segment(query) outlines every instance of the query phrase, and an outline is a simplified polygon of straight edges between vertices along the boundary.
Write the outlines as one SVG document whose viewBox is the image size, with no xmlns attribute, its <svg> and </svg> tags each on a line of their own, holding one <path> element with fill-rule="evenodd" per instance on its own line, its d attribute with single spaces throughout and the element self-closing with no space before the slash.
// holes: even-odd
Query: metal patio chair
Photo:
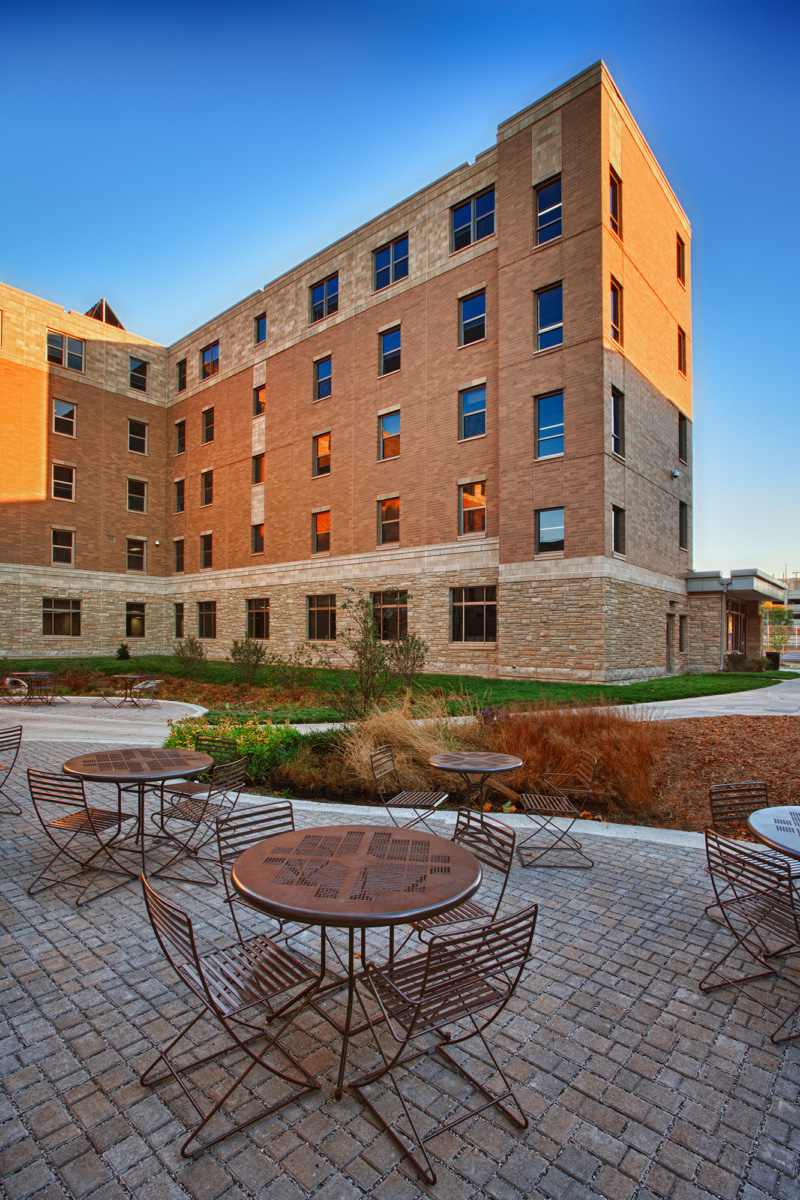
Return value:
<svg viewBox="0 0 800 1200">
<path fill-rule="evenodd" d="M 464 933 L 448 933 L 433 937 L 424 953 L 396 960 L 379 968 L 369 963 L 362 974 L 381 1012 L 377 1022 L 365 1008 L 370 1030 L 383 1062 L 379 1067 L 348 1084 L 424 1179 L 434 1185 L 437 1174 L 424 1144 L 430 1139 L 485 1111 L 496 1107 L 521 1130 L 529 1123 L 484 1033 L 512 998 L 530 954 L 538 907 L 534 904 L 510 916 Z M 422 1057 L 436 1055 L 481 1093 L 481 1103 L 421 1133 L 395 1075 L 399 1068 Z M 484 1061 L 491 1062 L 503 1085 L 499 1091 L 491 1091 L 486 1083 L 474 1078 L 451 1052 L 452 1048 L 475 1037 L 480 1040 Z M 387 1077 L 400 1101 L 409 1128 L 400 1130 L 395 1121 L 396 1104 L 390 1098 L 385 1118 L 364 1090 Z M 385 1028 L 397 1049 L 386 1051 L 375 1024 Z M 440 1085 L 454 1106 L 468 1107 Z M 440 1082 L 434 1077 L 428 1081 L 434 1087 Z"/>
<path fill-rule="evenodd" d="M 709 789 L 709 802 L 713 829 L 724 834 L 730 834 L 746 825 L 747 819 L 756 811 L 770 806 L 767 781 L 747 781 L 743 782 L 728 782 L 712 785 Z M 774 857 L 779 865 L 788 865 L 792 875 L 800 879 L 800 861 L 791 859 L 763 844 L 758 847 L 762 857 Z M 720 918 L 711 915 L 718 906 L 715 901 L 706 906 L 705 912 L 715 920 Z"/>
<path fill-rule="evenodd" d="M 306 965 L 263 935 L 202 954 L 198 950 L 192 919 L 185 911 L 155 892 L 142 874 L 144 898 L 152 928 L 168 963 L 201 1004 L 199 1010 L 140 1076 L 141 1085 L 154 1087 L 171 1078 L 176 1081 L 199 1117 L 181 1147 L 182 1157 L 190 1158 L 310 1092 L 319 1089 L 319 1083 L 280 1041 L 293 1019 L 291 1012 L 315 986 L 318 978 Z M 270 1097 L 265 1102 L 251 1089 L 251 1102 L 244 1106 L 245 1119 L 229 1125 L 224 1131 L 201 1141 L 201 1133 L 257 1066 L 267 1072 Z M 226 1044 L 206 1055 L 179 1062 L 172 1052 L 204 1015 L 209 1014 L 226 1034 Z M 205 1109 L 197 1099 L 204 1096 L 198 1083 L 189 1078 L 192 1072 L 237 1050 L 246 1058 L 228 1071 L 231 1079 L 215 1085 L 213 1102 Z M 288 1069 L 282 1069 L 266 1060 L 272 1050 L 288 1062 Z M 288 1094 L 272 1099 L 279 1080 L 289 1087 Z M 266 1028 L 269 1023 L 290 1012 L 274 1033 Z M 252 1044 L 266 1038 L 266 1044 L 257 1052 Z M 154 1079 L 152 1074 L 161 1063 L 166 1069 Z M 195 1141 L 195 1150 L 187 1149 Z M 260 1107 L 253 1111 L 256 1100 Z"/>
<path fill-rule="evenodd" d="M 800 991 L 800 983 L 779 970 L 782 959 L 800 954 L 800 890 L 786 860 L 779 862 L 752 844 L 724 838 L 708 828 L 705 832 L 708 869 L 721 915 L 733 938 L 733 944 L 700 981 L 699 988 L 705 992 L 728 986 L 740 988 L 749 983 L 778 975 Z M 796 1033 L 782 1032 L 791 1027 L 800 1007 L 799 1002 L 772 1032 L 771 1039 L 776 1044 L 800 1037 L 800 1028 Z M 725 974 L 726 964 L 739 951 L 762 968 L 751 974 Z M 768 1010 L 780 1017 L 779 1010 Z"/>
<path fill-rule="evenodd" d="M 133 686 L 131 690 L 131 695 L 139 707 L 146 708 L 161 708 L 155 694 L 162 682 L 162 678 L 149 678 Z"/>
<path fill-rule="evenodd" d="M 209 754 L 214 759 L 214 765 L 223 764 L 234 760 L 239 757 L 236 739 L 203 735 L 195 737 L 194 748 L 197 752 Z M 160 789 L 164 796 L 174 793 L 181 797 L 193 794 L 203 795 L 207 789 L 210 772 L 196 779 L 179 779 L 166 782 Z"/>
<path fill-rule="evenodd" d="M 0 815 L 21 815 L 22 811 L 18 803 L 5 790 L 5 785 L 16 763 L 20 749 L 22 733 L 22 725 L 0 729 L 0 794 L 11 807 L 0 809 Z"/>
<path fill-rule="evenodd" d="M 217 818 L 216 825 L 218 859 L 228 902 L 238 935 L 242 939 L 236 909 L 239 905 L 259 914 L 262 920 L 267 914 L 251 905 L 235 891 L 230 882 L 230 869 L 238 857 L 252 846 L 266 839 L 295 829 L 293 806 L 289 800 L 277 800 L 263 803 L 237 807 L 226 817 Z M 270 918 L 278 923 L 279 934 L 283 934 L 283 922 L 277 918 Z"/>
<path fill-rule="evenodd" d="M 561 867 L 575 869 L 587 869 L 593 866 L 593 861 L 582 851 L 582 845 L 570 832 L 581 811 L 571 802 L 570 796 L 587 799 L 597 794 L 594 788 L 597 760 L 586 752 L 581 752 L 575 772 L 548 772 L 543 775 L 543 783 L 552 789 L 550 793 L 520 794 L 517 799 L 535 827 L 534 832 L 518 844 L 517 853 L 523 867 Z M 552 855 L 570 855 L 573 861 L 551 860 Z M 561 828 L 557 823 L 558 818 L 566 820 L 567 824 Z"/>
<path fill-rule="evenodd" d="M 159 826 L 161 833 L 186 854 L 191 856 L 205 872 L 213 878 L 213 873 L 205 866 L 206 862 L 216 863 L 216 857 L 209 858 L 201 853 L 216 836 L 216 821 L 230 816 L 246 783 L 247 758 L 239 758 L 227 762 L 215 764 L 201 792 L 196 791 L 196 781 L 187 781 L 186 791 L 171 787 L 165 794 L 160 811 L 150 818 Z"/>
<path fill-rule="evenodd" d="M 410 791 L 403 789 L 396 766 L 391 745 L 385 745 L 375 749 L 370 755 L 371 765 L 380 802 L 386 809 L 394 824 L 400 828 L 406 829 L 420 823 L 433 832 L 427 818 L 449 797 L 447 792 L 426 792 Z M 409 809 L 415 813 L 411 820 L 402 823 L 398 821 L 392 812 L 392 808 Z"/>
</svg>

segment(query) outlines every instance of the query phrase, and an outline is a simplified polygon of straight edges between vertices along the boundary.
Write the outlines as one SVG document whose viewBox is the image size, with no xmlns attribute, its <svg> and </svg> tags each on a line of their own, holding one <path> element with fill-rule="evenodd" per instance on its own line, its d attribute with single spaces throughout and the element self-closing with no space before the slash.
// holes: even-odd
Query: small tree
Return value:
<svg viewBox="0 0 800 1200">
<path fill-rule="evenodd" d="M 770 649 L 781 651 L 787 649 L 791 641 L 791 633 L 794 627 L 792 613 L 787 607 L 769 602 L 765 602 L 761 607 L 761 611 L 767 622 L 768 640 L 768 645 Z"/>
<path fill-rule="evenodd" d="M 396 641 L 388 643 L 387 647 L 392 667 L 395 673 L 401 676 L 407 689 L 411 689 L 416 678 L 423 670 L 426 658 L 430 648 L 427 643 L 416 635 L 407 633 Z"/>
<path fill-rule="evenodd" d="M 251 687 L 257 672 L 264 664 L 268 657 L 266 648 L 258 641 L 247 636 L 241 641 L 233 640 L 228 660 L 234 664 L 237 681 Z"/>
<path fill-rule="evenodd" d="M 123 642 L 118 647 L 116 651 L 116 656 L 117 660 L 127 661 L 131 659 L 130 649 L 127 643 Z"/>
<path fill-rule="evenodd" d="M 175 643 L 174 656 L 187 679 L 192 679 L 201 662 L 205 661 L 205 652 L 202 643 L 191 634 L 184 639 Z"/>
<path fill-rule="evenodd" d="M 270 684 L 277 689 L 285 691 L 296 701 L 311 685 L 313 668 L 318 665 L 308 644 L 304 643 L 294 649 L 290 654 L 282 655 L 275 653 L 269 653 L 265 655 L 264 663 L 268 670 Z"/>
</svg>

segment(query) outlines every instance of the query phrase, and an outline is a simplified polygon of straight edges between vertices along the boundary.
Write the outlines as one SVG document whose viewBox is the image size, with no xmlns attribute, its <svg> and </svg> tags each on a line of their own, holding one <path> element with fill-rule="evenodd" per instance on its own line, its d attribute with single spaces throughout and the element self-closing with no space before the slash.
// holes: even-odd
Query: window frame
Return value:
<svg viewBox="0 0 800 1200">
<path fill-rule="evenodd" d="M 689 551 L 689 520 L 688 522 L 689 507 L 687 503 L 683 501 L 679 501 L 679 549 L 685 551 Z"/>
<path fill-rule="evenodd" d="M 42 597 L 42 636 L 65 637 L 82 637 L 81 621 L 82 615 L 82 600 L 78 599 L 58 597 Z M 56 616 L 66 616 L 69 627 L 68 631 L 56 630 Z"/>
<path fill-rule="evenodd" d="M 253 317 L 254 339 L 254 345 L 260 345 L 266 342 L 266 311 L 265 311 Z"/>
<path fill-rule="evenodd" d="M 535 224 L 535 242 L 537 246 L 546 244 L 563 236 L 563 201 L 562 180 L 561 173 L 536 185 L 534 189 L 535 193 L 534 218 Z M 559 197 L 557 205 L 553 205 L 545 209 L 540 209 L 540 196 L 546 189 L 553 187 L 557 182 L 559 186 Z M 543 238 L 541 233 L 558 224 L 558 232 Z M 543 224 L 541 218 L 557 211 L 558 215 Z"/>
<path fill-rule="evenodd" d="M 458 441 L 464 441 L 486 436 L 486 382 L 459 390 L 458 397 Z M 464 413 L 464 398 L 479 392 L 483 392 L 483 407 Z M 482 428 L 480 432 L 466 433 L 466 422 L 471 419 L 482 416 Z"/>
<path fill-rule="evenodd" d="M 330 553 L 331 525 L 331 511 L 329 507 L 312 513 L 312 554 L 321 554 Z"/>
<path fill-rule="evenodd" d="M 129 389 L 146 394 L 148 390 L 149 378 L 149 361 L 139 359 L 133 356 L 129 356 Z"/>
<path fill-rule="evenodd" d="M 484 645 L 497 643 L 497 585 L 474 585 L 450 588 L 450 643 L 462 645 Z M 468 628 L 473 625 L 479 610 L 483 614 L 480 622 L 482 637 L 467 636 Z M 475 594 L 478 590 L 484 594 L 481 600 Z"/>
<path fill-rule="evenodd" d="M 187 389 L 187 358 L 176 361 L 176 392 L 181 392 Z"/>
<path fill-rule="evenodd" d="M 72 402 L 53 397 L 53 433 L 75 439 L 77 436 L 77 405 Z M 68 421 L 72 424 L 70 433 L 63 429 L 59 429 L 55 426 L 57 421 Z M 56 412 L 56 405 L 60 404 L 71 410 L 71 416 Z"/>
<path fill-rule="evenodd" d="M 332 355 L 327 355 L 314 361 L 314 400 L 315 402 L 328 398 L 332 395 Z M 321 368 L 328 367 L 327 374 L 322 374 Z"/>
<path fill-rule="evenodd" d="M 379 332 L 379 373 L 381 377 L 401 370 L 402 347 L 401 326 L 397 325 L 387 330 Z M 397 347 L 387 350 L 385 340 L 397 334 Z M 396 365 L 392 365 L 395 358 L 396 358 Z"/>
<path fill-rule="evenodd" d="M 378 415 L 378 461 L 389 461 L 399 457 L 401 446 L 401 410 L 398 408 Z M 384 426 L 384 422 L 396 416 L 398 420 L 398 429 L 396 433 L 387 433 Z M 396 439 L 397 444 L 395 453 L 387 453 L 386 448 L 388 443 L 392 442 Z"/>
<path fill-rule="evenodd" d="M 331 457 L 331 430 L 312 435 L 312 477 L 316 478 L 330 475 L 332 462 Z M 324 453 L 320 454 L 320 443 L 321 439 L 327 439 L 327 449 Z M 324 465 L 324 459 L 327 459 L 327 465 Z"/>
<path fill-rule="evenodd" d="M 200 473 L 200 507 L 206 507 L 213 504 L 213 489 L 214 491 L 213 478 L 214 472 L 212 468 Z"/>
<path fill-rule="evenodd" d="M 535 292 L 536 316 L 536 353 L 556 349 L 563 346 L 564 340 L 563 280 L 540 289 Z M 561 305 L 561 319 L 548 325 L 542 325 L 542 298 L 556 292 L 560 293 Z M 543 337 L 549 338 L 551 334 L 561 333 L 557 341 L 548 341 L 547 344 L 542 344 Z"/>
<path fill-rule="evenodd" d="M 72 465 L 55 462 L 51 464 L 51 498 L 62 501 L 70 502 L 74 503 L 76 500 L 77 482 L 77 468 Z M 56 491 L 57 483 L 56 476 L 56 470 L 65 472 L 69 472 L 69 481 L 63 479 L 58 481 L 58 486 L 64 488 L 69 487 L 69 495 L 58 495 Z"/>
<path fill-rule="evenodd" d="M 534 551 L 535 555 L 546 555 L 565 554 L 565 510 L 563 506 L 553 506 L 535 510 L 535 546 Z M 562 513 L 562 532 L 561 545 L 557 546 L 557 539 L 547 542 L 542 542 L 542 518 L 548 514 L 558 512 Z M 543 550 L 542 545 L 548 547 Z"/>
<path fill-rule="evenodd" d="M 482 340 L 486 340 L 487 329 L 486 290 L 482 288 L 464 297 L 459 297 L 459 347 L 471 345 Z M 465 305 L 479 298 L 483 298 L 483 311 L 475 316 L 465 317 Z M 477 336 L 466 336 L 472 333 L 473 328 L 482 330 Z"/>
<path fill-rule="evenodd" d="M 200 565 L 201 569 L 213 569 L 213 533 L 208 532 L 200 535 Z"/>
<path fill-rule="evenodd" d="M 173 545 L 174 549 L 173 558 L 173 573 L 185 573 L 185 539 L 182 537 L 173 539 Z"/>
<path fill-rule="evenodd" d="M 182 640 L 185 635 L 185 611 L 184 602 L 174 602 L 173 606 L 174 610 L 174 636 L 175 640 Z"/>
<path fill-rule="evenodd" d="M 336 641 L 336 594 L 316 594 L 307 596 L 307 632 L 309 641 Z M 327 633 L 321 637 L 319 630 L 321 626 L 327 626 Z M 327 614 L 325 620 L 321 619 L 322 614 Z M 325 600 L 329 603 L 319 603 Z"/>
<path fill-rule="evenodd" d="M 311 285 L 309 289 L 310 317 L 309 324 L 314 324 L 338 312 L 339 306 L 339 270 Z M 315 292 L 321 288 L 323 293 L 320 299 L 315 299 Z M 335 281 L 335 289 L 331 289 L 329 285 Z"/>
<path fill-rule="evenodd" d="M 55 566 L 75 566 L 75 530 L 70 530 L 51 528 L 51 564 Z M 67 545 L 56 545 L 57 536 L 66 537 L 70 540 Z M 68 557 L 56 557 L 57 553 L 68 554 Z"/>
<path fill-rule="evenodd" d="M 270 602 L 269 597 L 246 598 L 246 638 L 254 640 L 268 640 L 270 636 Z"/>
<path fill-rule="evenodd" d="M 264 522 L 251 524 L 251 554 L 264 554 Z"/>
<path fill-rule="evenodd" d="M 407 277 L 409 273 L 409 236 L 407 232 L 376 248 L 373 252 L 373 293 L 381 290 Z M 385 266 L 378 267 L 378 256 L 388 251 L 388 260 Z M 405 241 L 405 254 L 397 255 L 396 250 Z M 379 278 L 385 271 L 390 275 L 386 282 L 379 282 Z"/>
<path fill-rule="evenodd" d="M 385 497 L 377 501 L 377 542 L 378 546 L 393 545 L 400 545 L 400 495 L 391 497 Z"/>
<path fill-rule="evenodd" d="M 487 503 L 486 498 L 486 478 L 479 480 L 474 480 L 458 485 L 458 537 L 485 536 L 486 530 Z M 479 499 L 483 498 L 483 504 L 465 505 L 464 500 L 466 495 L 472 495 Z M 479 528 L 466 528 L 471 524 L 476 523 L 479 519 L 481 523 Z M 483 493 L 475 493 L 468 490 L 481 487 Z"/>
<path fill-rule="evenodd" d="M 262 416 L 265 412 L 265 385 L 258 385 L 253 388 L 253 417 Z"/>
<path fill-rule="evenodd" d="M 175 452 L 176 455 L 185 453 L 186 449 L 186 419 L 175 421 L 175 443 L 176 447 Z"/>
<path fill-rule="evenodd" d="M 128 418 L 128 451 L 146 456 L 149 452 L 149 423 L 137 420 L 138 419 Z M 140 426 L 144 431 L 143 437 L 134 433 L 131 426 Z M 135 440 L 142 440 L 144 449 L 137 449 L 131 442 Z"/>
<path fill-rule="evenodd" d="M 175 515 L 185 512 L 185 477 L 174 481 L 174 500 L 175 502 L 174 511 Z"/>
<path fill-rule="evenodd" d="M 371 593 L 373 620 L 376 640 L 383 642 L 397 642 L 407 635 L 408 603 L 408 592 L 403 589 L 389 589 Z"/>
<path fill-rule="evenodd" d="M 678 369 L 680 374 L 686 377 L 687 373 L 688 354 L 687 347 L 687 339 L 685 331 L 679 324 L 677 328 L 678 342 Z"/>
<path fill-rule="evenodd" d="M 59 331 L 46 329 L 46 363 L 58 366 L 84 374 L 85 362 L 85 339 L 76 338 Z M 70 361 L 71 357 L 78 360 L 79 366 Z M 54 340 L 60 338 L 60 345 Z M 80 351 L 75 350 L 79 345 Z"/>
<path fill-rule="evenodd" d="M 219 373 L 219 339 L 201 348 L 199 352 L 199 373 L 200 383 Z"/>
<path fill-rule="evenodd" d="M 126 571 L 142 574 L 146 574 L 147 544 L 146 539 L 136 538 L 126 538 Z M 137 565 L 140 561 L 142 565 Z"/>
<path fill-rule="evenodd" d="M 496 210 L 495 191 L 496 183 L 492 184 L 469 197 L 452 206 L 450 210 L 450 254 L 457 253 L 476 243 L 494 235 L 496 231 Z M 479 223 L 487 220 L 490 214 L 488 211 L 478 215 L 478 202 L 490 193 L 492 197 L 491 218 L 491 229 L 483 234 L 478 232 Z M 469 221 L 456 227 L 456 214 L 469 206 L 470 210 Z M 468 239 L 456 245 L 457 235 L 465 229 L 469 229 Z"/>
<path fill-rule="evenodd" d="M 206 640 L 216 640 L 217 633 L 216 628 L 216 601 L 201 601 L 197 603 L 198 638 Z"/>
<path fill-rule="evenodd" d="M 625 509 L 612 504 L 612 550 L 615 555 L 626 556 L 626 518 Z"/>
<path fill-rule="evenodd" d="M 126 506 L 128 512 L 146 514 L 147 512 L 148 485 L 147 481 L 132 477 L 127 477 L 126 482 L 127 487 L 126 492 L 127 499 Z M 137 490 L 139 486 L 142 489 L 140 495 Z M 132 507 L 131 503 L 132 498 L 135 502 Z M 132 484 L 136 486 L 132 490 L 131 486 Z M 138 507 L 139 501 L 141 502 L 141 507 Z"/>
<path fill-rule="evenodd" d="M 609 166 L 609 200 L 610 228 L 621 240 L 623 235 L 622 206 L 622 180 L 613 167 Z"/>
<path fill-rule="evenodd" d="M 688 440 L 689 424 L 688 419 L 683 413 L 678 412 L 678 457 L 680 462 L 688 465 Z"/>
<path fill-rule="evenodd" d="M 686 271 L 685 272 L 686 254 L 686 242 L 676 230 L 676 276 L 679 283 L 685 287 Z"/>
<path fill-rule="evenodd" d="M 623 323 L 623 288 L 613 276 L 611 277 L 610 298 L 611 340 L 620 346 L 623 345 L 624 328 Z"/>
<path fill-rule="evenodd" d="M 265 478 L 265 455 L 264 452 L 252 455 L 251 484 L 252 486 L 263 483 Z"/>
<path fill-rule="evenodd" d="M 535 414 L 534 412 L 535 454 L 536 460 L 545 460 L 564 455 L 565 424 L 564 419 L 564 389 L 557 389 L 535 397 L 534 402 Z M 541 408 L 542 402 L 553 400 L 559 396 L 561 401 L 561 421 L 549 426 L 543 426 L 541 420 Z M 560 449 L 543 452 L 544 444 L 560 439 Z M 542 430 L 548 428 L 556 429 L 560 427 L 560 433 L 543 435 Z"/>
<path fill-rule="evenodd" d="M 215 406 L 212 405 L 202 410 L 201 415 L 201 444 L 205 445 L 213 443 L 215 439 Z"/>
<path fill-rule="evenodd" d="M 611 438 L 612 453 L 621 458 L 625 459 L 625 394 L 612 384 Z"/>
<path fill-rule="evenodd" d="M 146 606 L 145 602 L 135 601 L 126 601 L 125 626 L 125 637 L 133 639 L 146 638 Z M 134 622 L 139 615 L 141 617 L 142 629 L 141 633 L 132 632 Z"/>
</svg>

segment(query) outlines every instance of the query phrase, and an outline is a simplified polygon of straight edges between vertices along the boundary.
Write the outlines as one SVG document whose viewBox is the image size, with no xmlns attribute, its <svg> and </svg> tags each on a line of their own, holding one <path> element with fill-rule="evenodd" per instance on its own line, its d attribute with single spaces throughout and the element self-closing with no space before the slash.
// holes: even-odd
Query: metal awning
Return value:
<svg viewBox="0 0 800 1200">
<path fill-rule="evenodd" d="M 721 571 L 689 571 L 686 575 L 687 594 L 712 593 L 725 593 L 729 598 L 742 602 L 754 602 L 763 603 L 769 601 L 781 604 L 785 603 L 787 588 L 785 584 L 756 568 L 731 570 L 730 577 L 723 578 Z"/>
</svg>

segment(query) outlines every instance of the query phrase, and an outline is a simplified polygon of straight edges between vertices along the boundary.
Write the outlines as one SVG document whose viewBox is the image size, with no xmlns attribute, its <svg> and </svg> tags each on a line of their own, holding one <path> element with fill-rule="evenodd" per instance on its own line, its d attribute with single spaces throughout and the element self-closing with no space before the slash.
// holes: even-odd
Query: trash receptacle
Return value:
<svg viewBox="0 0 800 1200">
<path fill-rule="evenodd" d="M 780 651 L 766 651 L 765 656 L 768 661 L 768 670 L 780 670 Z"/>
</svg>

